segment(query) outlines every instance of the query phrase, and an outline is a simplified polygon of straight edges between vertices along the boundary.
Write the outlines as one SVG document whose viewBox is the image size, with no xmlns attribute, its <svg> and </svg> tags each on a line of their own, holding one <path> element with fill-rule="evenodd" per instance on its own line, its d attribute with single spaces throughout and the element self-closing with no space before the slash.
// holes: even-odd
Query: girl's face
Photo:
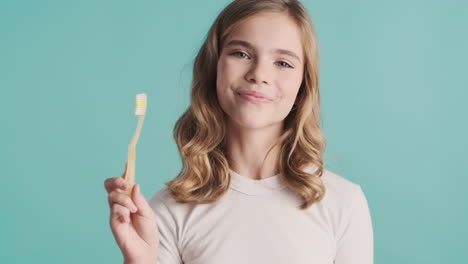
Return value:
<svg viewBox="0 0 468 264">
<path fill-rule="evenodd" d="M 228 122 L 234 122 L 240 126 L 250 128 L 260 128 L 273 125 L 280 125 L 291 109 L 294 103 L 303 78 L 303 69 L 304 65 L 303 50 L 299 28 L 291 18 L 284 14 L 269 13 L 256 15 L 240 22 L 227 37 L 223 45 L 217 67 L 217 94 L 220 105 L 229 118 Z"/>
</svg>

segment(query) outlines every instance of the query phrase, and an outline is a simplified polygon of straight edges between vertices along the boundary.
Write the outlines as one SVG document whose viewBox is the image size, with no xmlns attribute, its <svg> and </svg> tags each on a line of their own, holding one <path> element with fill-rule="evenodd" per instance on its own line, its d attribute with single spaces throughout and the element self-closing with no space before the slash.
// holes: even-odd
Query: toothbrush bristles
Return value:
<svg viewBox="0 0 468 264">
<path fill-rule="evenodd" d="M 145 93 L 141 93 L 143 94 L 137 94 L 136 98 L 136 102 L 135 115 L 145 115 L 146 111 L 147 103 L 147 97 Z"/>
</svg>

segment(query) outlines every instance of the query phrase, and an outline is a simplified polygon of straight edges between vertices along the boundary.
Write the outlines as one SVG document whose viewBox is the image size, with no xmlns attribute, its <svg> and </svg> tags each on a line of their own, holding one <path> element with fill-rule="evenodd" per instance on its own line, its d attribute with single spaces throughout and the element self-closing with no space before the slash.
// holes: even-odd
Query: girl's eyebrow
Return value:
<svg viewBox="0 0 468 264">
<path fill-rule="evenodd" d="M 254 49 L 254 46 L 250 43 L 246 41 L 240 40 L 235 40 L 235 39 L 230 41 L 225 45 L 228 46 L 236 46 L 234 45 L 245 46 L 243 47 Z M 292 51 L 283 49 L 274 49 L 273 52 L 276 53 L 281 54 L 288 55 L 296 59 L 300 62 L 302 62 L 301 61 L 298 55 Z"/>
</svg>

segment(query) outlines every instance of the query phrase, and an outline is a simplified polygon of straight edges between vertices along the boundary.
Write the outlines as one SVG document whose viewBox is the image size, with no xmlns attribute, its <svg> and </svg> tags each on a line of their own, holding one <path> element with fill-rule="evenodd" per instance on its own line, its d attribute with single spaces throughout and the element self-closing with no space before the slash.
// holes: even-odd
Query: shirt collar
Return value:
<svg viewBox="0 0 468 264">
<path fill-rule="evenodd" d="M 260 180 L 251 179 L 245 176 L 243 176 L 234 171 L 229 168 L 229 172 L 231 177 L 231 183 L 230 188 L 249 195 L 256 195 L 265 194 L 280 190 L 286 187 L 282 181 L 281 174 L 277 174 Z"/>
</svg>

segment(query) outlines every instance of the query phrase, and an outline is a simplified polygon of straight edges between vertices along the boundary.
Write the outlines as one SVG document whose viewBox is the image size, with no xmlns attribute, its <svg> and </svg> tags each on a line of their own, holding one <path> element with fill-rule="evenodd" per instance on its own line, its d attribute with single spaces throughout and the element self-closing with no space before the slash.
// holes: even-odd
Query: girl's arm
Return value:
<svg viewBox="0 0 468 264">
<path fill-rule="evenodd" d="M 347 212 L 348 215 L 345 223 L 339 230 L 337 238 L 337 249 L 334 264 L 373 264 L 374 260 L 373 229 L 371 217 L 367 201 L 365 196 L 360 186 L 358 186 L 348 211 Z"/>
</svg>

